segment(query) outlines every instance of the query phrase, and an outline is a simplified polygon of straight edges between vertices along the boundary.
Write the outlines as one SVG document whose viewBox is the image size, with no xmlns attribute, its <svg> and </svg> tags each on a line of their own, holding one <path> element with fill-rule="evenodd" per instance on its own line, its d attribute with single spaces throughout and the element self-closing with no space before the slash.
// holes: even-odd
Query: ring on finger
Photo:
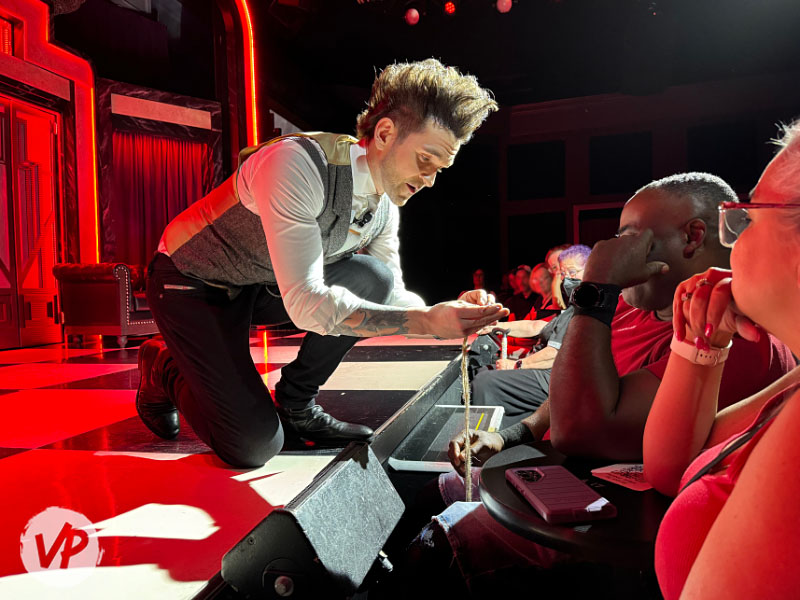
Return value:
<svg viewBox="0 0 800 600">
<path fill-rule="evenodd" d="M 691 299 L 692 295 L 692 292 L 684 292 L 681 296 L 680 298 L 682 302 L 685 302 Z"/>
</svg>

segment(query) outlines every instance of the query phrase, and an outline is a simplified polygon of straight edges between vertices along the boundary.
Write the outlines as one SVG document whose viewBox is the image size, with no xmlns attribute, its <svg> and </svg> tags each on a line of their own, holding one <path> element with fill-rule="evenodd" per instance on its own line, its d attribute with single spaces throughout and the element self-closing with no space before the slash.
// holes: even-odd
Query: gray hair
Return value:
<svg viewBox="0 0 800 600">
<path fill-rule="evenodd" d="M 787 148 L 800 141 L 800 118 L 788 125 L 784 124 L 780 125 L 781 131 L 781 137 L 772 141 L 781 148 Z"/>
<path fill-rule="evenodd" d="M 780 148 L 779 153 L 787 155 L 787 159 L 776 168 L 773 178 L 773 183 L 777 189 L 786 190 L 790 198 L 800 200 L 800 118 L 790 124 L 781 126 L 781 137 L 772 141 Z"/>
<path fill-rule="evenodd" d="M 718 205 L 723 202 L 738 202 L 738 198 L 731 186 L 718 176 L 703 172 L 689 172 L 669 176 L 652 182 L 639 189 L 637 193 L 646 190 L 660 190 L 676 196 L 692 199 L 699 216 L 706 224 L 708 233 L 716 238 L 718 237 Z"/>
</svg>

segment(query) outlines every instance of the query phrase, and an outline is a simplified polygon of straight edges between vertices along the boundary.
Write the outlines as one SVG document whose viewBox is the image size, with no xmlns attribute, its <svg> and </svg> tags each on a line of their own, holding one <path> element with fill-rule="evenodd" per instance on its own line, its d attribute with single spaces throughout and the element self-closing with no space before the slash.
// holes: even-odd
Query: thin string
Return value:
<svg viewBox="0 0 800 600">
<path fill-rule="evenodd" d="M 468 503 L 472 501 L 471 445 L 470 414 L 470 390 L 467 365 L 468 351 L 468 337 L 464 336 L 462 343 L 461 378 L 462 382 L 462 392 L 465 410 L 465 443 L 464 450 L 466 457 L 465 490 L 466 494 L 465 498 Z"/>
</svg>

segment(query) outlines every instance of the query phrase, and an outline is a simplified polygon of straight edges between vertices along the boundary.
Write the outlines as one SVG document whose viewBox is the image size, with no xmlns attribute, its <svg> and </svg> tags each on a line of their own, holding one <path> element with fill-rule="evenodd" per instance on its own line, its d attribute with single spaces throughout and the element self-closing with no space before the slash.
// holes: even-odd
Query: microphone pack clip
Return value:
<svg viewBox="0 0 800 600">
<path fill-rule="evenodd" d="M 359 216 L 357 216 L 353 221 L 353 223 L 362 228 L 370 222 L 372 221 L 373 215 L 372 211 L 368 209 L 363 213 Z"/>
</svg>

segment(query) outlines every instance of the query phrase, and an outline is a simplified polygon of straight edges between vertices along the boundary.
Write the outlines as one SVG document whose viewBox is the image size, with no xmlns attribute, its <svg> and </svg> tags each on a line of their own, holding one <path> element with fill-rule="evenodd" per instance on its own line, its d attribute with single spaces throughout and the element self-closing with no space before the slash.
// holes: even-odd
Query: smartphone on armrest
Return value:
<svg viewBox="0 0 800 600">
<path fill-rule="evenodd" d="M 547 522 L 553 524 L 588 521 L 615 517 L 617 513 L 616 507 L 562 466 L 534 467 L 514 468 L 506 470 L 506 479 L 540 515 Z"/>
</svg>

